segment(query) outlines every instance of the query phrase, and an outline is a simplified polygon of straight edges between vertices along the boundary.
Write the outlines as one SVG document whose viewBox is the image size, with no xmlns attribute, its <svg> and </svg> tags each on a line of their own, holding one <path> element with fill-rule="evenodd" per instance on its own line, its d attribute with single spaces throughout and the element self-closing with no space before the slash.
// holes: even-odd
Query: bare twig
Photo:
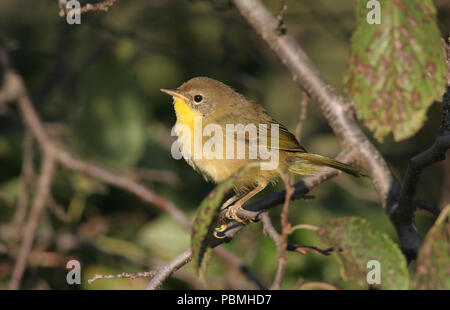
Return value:
<svg viewBox="0 0 450 310">
<path fill-rule="evenodd" d="M 278 257 L 277 261 L 278 261 L 276 273 L 274 281 L 270 289 L 279 290 L 281 287 L 282 281 L 284 276 L 286 265 L 287 256 L 286 255 L 287 243 L 287 239 L 289 234 L 291 230 L 291 225 L 288 219 L 290 202 L 295 190 L 291 185 L 291 176 L 288 174 L 286 174 L 283 179 L 285 186 L 286 193 L 285 200 L 281 214 L 281 229 L 282 231 L 279 240 Z"/>
<path fill-rule="evenodd" d="M 440 215 L 440 209 L 438 205 L 425 201 L 417 197 L 415 197 L 413 202 L 418 209 L 421 209 L 426 211 L 432 214 L 437 217 L 438 216 Z"/>
<path fill-rule="evenodd" d="M 32 203 L 30 215 L 26 224 L 22 243 L 16 262 L 14 266 L 10 283 L 10 289 L 18 289 L 25 269 L 28 256 L 31 250 L 38 222 L 47 201 L 50 191 L 50 187 L 54 172 L 55 164 L 54 158 L 49 154 L 45 154 L 37 184 L 36 194 Z"/>
<path fill-rule="evenodd" d="M 133 279 L 147 277 L 152 277 L 155 275 L 155 271 L 147 271 L 145 272 L 131 273 L 123 272 L 119 274 L 101 275 L 97 274 L 92 278 L 88 280 L 88 283 L 91 284 L 95 281 L 99 279 L 107 279 L 126 278 Z"/>
<path fill-rule="evenodd" d="M 250 280 L 260 289 L 262 290 L 266 290 L 267 289 L 263 282 L 243 263 L 243 261 L 230 252 L 225 250 L 225 249 L 219 247 L 214 249 L 214 252 L 219 255 L 225 261 L 230 264 L 234 266 L 240 266 L 239 268 L 242 273 Z"/>
<path fill-rule="evenodd" d="M 29 191 L 31 188 L 35 174 L 33 163 L 33 137 L 30 130 L 26 129 L 22 148 L 23 152 L 22 165 L 22 170 L 20 178 L 20 195 L 17 203 L 17 207 L 12 221 L 15 226 L 20 225 L 23 221 L 25 217 L 29 198 Z"/>
<path fill-rule="evenodd" d="M 192 251 L 189 247 L 189 249 L 185 251 L 179 255 L 174 259 L 168 263 L 158 268 L 154 276 L 145 289 L 149 290 L 153 290 L 158 289 L 169 276 L 183 266 L 191 261 L 192 257 Z"/>
<path fill-rule="evenodd" d="M 287 250 L 292 251 L 294 251 L 304 255 L 305 254 L 308 252 L 312 252 L 320 254 L 326 256 L 330 255 L 333 250 L 333 248 L 322 249 L 314 246 L 308 246 L 293 244 L 288 244 L 287 249 Z"/>
<path fill-rule="evenodd" d="M 302 97 L 300 104 L 301 110 L 300 109 L 299 119 L 297 125 L 295 129 L 295 135 L 298 141 L 300 142 L 301 134 L 301 132 L 305 119 L 306 121 L 308 103 L 309 99 L 308 94 L 304 91 L 303 90 Z"/>
<path fill-rule="evenodd" d="M 276 231 L 271 221 L 267 211 L 262 213 L 260 217 L 261 221 L 263 225 L 264 232 L 273 240 L 277 248 L 281 247 L 281 240 L 280 236 Z M 294 244 L 289 244 L 288 242 L 286 250 L 290 251 L 294 251 L 304 255 L 308 252 L 314 252 L 325 256 L 329 255 L 334 250 L 331 248 L 325 249 L 321 249 L 317 247 L 313 246 L 306 246 Z M 290 232 L 292 232 L 292 228 L 291 230 Z"/>
<path fill-rule="evenodd" d="M 284 14 L 287 9 L 287 5 L 285 1 L 286 0 L 280 0 L 280 9 L 276 17 L 278 22 L 277 29 L 278 33 L 281 34 L 285 34 L 287 30 L 286 26 L 284 22 Z"/>
<path fill-rule="evenodd" d="M 267 211 L 261 213 L 260 218 L 261 222 L 263 225 L 263 232 L 273 240 L 277 249 L 281 247 L 281 243 L 280 236 L 274 227 L 269 215 Z"/>
<path fill-rule="evenodd" d="M 103 1 L 95 4 L 91 4 L 89 3 L 80 8 L 80 14 L 82 14 L 93 11 L 108 11 L 110 7 L 114 5 L 114 3 L 118 0 L 105 0 Z M 67 8 L 67 0 L 59 0 L 59 5 L 60 11 L 58 15 L 63 16 L 70 13 L 73 10 Z"/>
<path fill-rule="evenodd" d="M 289 229 L 289 234 L 294 232 L 296 230 L 305 229 L 313 231 L 316 231 L 320 228 L 314 225 L 308 224 L 297 224 Z"/>
<path fill-rule="evenodd" d="M 262 213 L 260 218 L 263 225 L 264 232 L 273 240 L 277 249 L 277 265 L 276 272 L 273 283 L 270 289 L 275 290 L 280 290 L 281 284 L 283 278 L 286 262 L 286 250 L 287 246 L 283 239 L 281 235 L 277 233 L 266 210 L 266 212 Z"/>
<path fill-rule="evenodd" d="M 64 207 L 57 202 L 55 200 L 52 195 L 50 195 L 47 202 L 48 210 L 52 212 L 57 218 L 63 222 L 67 222 L 66 223 L 70 221 L 70 218 L 66 211 L 65 212 Z"/>
</svg>

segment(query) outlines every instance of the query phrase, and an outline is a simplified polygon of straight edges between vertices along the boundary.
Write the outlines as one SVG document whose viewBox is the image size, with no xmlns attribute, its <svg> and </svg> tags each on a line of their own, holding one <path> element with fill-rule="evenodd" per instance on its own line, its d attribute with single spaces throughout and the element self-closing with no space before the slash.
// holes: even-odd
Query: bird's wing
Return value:
<svg viewBox="0 0 450 310">
<path fill-rule="evenodd" d="M 250 128 L 246 125 L 254 124 L 254 128 L 256 129 L 257 136 L 251 135 L 247 132 L 240 134 L 232 133 L 225 131 L 227 139 L 231 138 L 236 139 L 237 143 L 243 143 L 250 144 L 251 142 L 258 146 L 262 143 L 265 143 L 268 148 L 291 152 L 307 152 L 305 148 L 301 146 L 293 134 L 283 125 L 273 119 L 262 109 L 258 114 L 258 121 L 255 123 L 255 116 L 242 114 L 237 115 L 233 113 L 221 116 L 220 118 L 215 121 L 220 124 L 232 124 L 234 125 L 241 124 Z M 272 125 L 278 126 L 278 145 L 272 145 Z M 266 126 L 259 126 L 264 125 Z"/>
</svg>

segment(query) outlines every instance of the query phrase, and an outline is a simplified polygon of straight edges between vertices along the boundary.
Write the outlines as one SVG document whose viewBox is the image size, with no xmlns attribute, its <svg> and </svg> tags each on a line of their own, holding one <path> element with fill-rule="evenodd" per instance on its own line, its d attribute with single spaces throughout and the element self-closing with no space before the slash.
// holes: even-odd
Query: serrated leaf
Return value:
<svg viewBox="0 0 450 310">
<path fill-rule="evenodd" d="M 357 115 L 374 134 L 375 138 L 382 142 L 384 137 L 392 132 L 395 140 L 399 141 L 414 135 L 422 126 L 426 118 L 427 109 L 436 100 L 440 100 L 445 89 L 447 72 L 446 59 L 441 37 L 436 21 L 436 11 L 432 0 L 378 0 L 381 5 L 380 16 L 380 24 L 368 24 L 367 16 L 371 9 L 366 7 L 368 0 L 357 0 L 356 12 L 357 18 L 357 27 L 353 35 L 351 45 L 351 54 L 348 71 L 345 78 L 346 86 L 356 105 Z"/>
<path fill-rule="evenodd" d="M 340 269 L 341 275 L 344 279 L 354 281 L 358 288 L 368 288 L 367 275 L 371 270 L 367 268 L 367 263 L 372 260 L 377 260 L 380 264 L 380 275 L 381 283 L 373 286 L 382 289 L 407 289 L 409 285 L 409 277 L 406 260 L 399 248 L 385 233 L 374 230 L 371 224 L 365 219 L 354 217 L 347 217 L 332 220 L 321 226 L 317 233 L 322 242 L 329 246 L 334 248 L 340 264 Z"/>
<path fill-rule="evenodd" d="M 227 179 L 214 188 L 201 203 L 198 209 L 196 217 L 193 225 L 191 239 L 191 245 L 193 253 L 193 261 L 196 272 L 202 276 L 205 271 L 206 273 L 206 267 L 202 267 L 208 262 L 204 258 L 211 255 L 206 255 L 208 251 L 208 247 L 207 246 L 209 238 L 212 234 L 220 206 L 225 196 L 233 187 L 236 180 L 241 177 L 246 170 L 253 165 L 248 165 Z"/>
<path fill-rule="evenodd" d="M 445 208 L 425 237 L 424 243 L 420 250 L 418 255 L 416 275 L 412 287 L 414 289 L 434 289 L 450 290 L 450 226 L 449 222 L 450 216 L 450 205 Z"/>
</svg>

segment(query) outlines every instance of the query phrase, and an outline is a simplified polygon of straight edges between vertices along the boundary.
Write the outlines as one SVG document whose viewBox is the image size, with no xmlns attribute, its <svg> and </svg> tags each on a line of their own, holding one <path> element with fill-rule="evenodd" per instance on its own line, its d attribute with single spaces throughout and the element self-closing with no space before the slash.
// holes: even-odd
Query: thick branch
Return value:
<svg viewBox="0 0 450 310">
<path fill-rule="evenodd" d="M 449 86 L 443 100 L 443 109 L 441 125 L 441 129 L 432 146 L 423 152 L 413 157 L 410 161 L 405 174 L 402 185 L 402 190 L 399 202 L 398 207 L 393 214 L 393 218 L 400 224 L 406 223 L 410 221 L 409 216 L 413 216 L 415 209 L 415 205 L 414 201 L 419 181 L 422 173 L 424 169 L 437 162 L 445 160 L 447 150 L 450 149 L 450 86 Z"/>
<path fill-rule="evenodd" d="M 394 178 L 381 155 L 364 134 L 352 116 L 349 108 L 353 104 L 340 95 L 325 79 L 296 41 L 288 32 L 281 34 L 277 31 L 278 22 L 276 18 L 263 6 L 259 0 L 232 0 L 242 15 L 274 51 L 292 74 L 294 81 L 307 91 L 311 98 L 316 101 L 342 145 L 358 153 L 358 158 L 367 170 L 384 207 L 390 215 L 393 208 L 397 203 L 400 189 L 398 181 Z M 410 221 L 400 228 L 394 220 L 400 239 L 402 249 L 407 252 L 417 253 L 422 241 L 416 230 L 412 216 Z"/>
<path fill-rule="evenodd" d="M 428 207 L 429 211 L 435 214 L 438 212 L 437 207 L 431 208 L 426 203 L 422 203 L 416 196 L 418 184 L 422 173 L 424 169 L 437 162 L 445 160 L 446 154 L 450 147 L 450 44 L 446 44 L 448 74 L 447 89 L 443 97 L 443 102 L 442 117 L 439 132 L 432 146 L 423 152 L 413 157 L 410 161 L 403 179 L 402 188 L 399 201 L 398 206 L 394 211 L 391 218 L 396 226 L 406 230 L 409 229 L 408 225 L 413 219 L 414 213 L 416 206 Z"/>
</svg>

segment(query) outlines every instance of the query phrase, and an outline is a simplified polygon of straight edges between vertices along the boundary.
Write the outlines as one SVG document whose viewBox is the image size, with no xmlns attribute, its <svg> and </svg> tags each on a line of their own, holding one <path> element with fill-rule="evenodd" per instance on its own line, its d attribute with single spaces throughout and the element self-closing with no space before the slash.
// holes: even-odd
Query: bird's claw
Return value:
<svg viewBox="0 0 450 310">
<path fill-rule="evenodd" d="M 237 213 L 243 207 L 240 205 L 232 205 L 234 206 L 230 206 L 226 211 L 225 216 L 227 219 L 233 220 L 239 223 L 244 224 L 248 223 L 250 221 L 240 218 Z"/>
<path fill-rule="evenodd" d="M 226 237 L 225 235 L 218 235 L 221 233 L 225 231 L 227 227 L 227 223 L 225 221 L 221 221 L 219 226 L 217 226 L 214 230 L 213 234 L 215 238 L 220 239 L 222 239 Z"/>
</svg>

